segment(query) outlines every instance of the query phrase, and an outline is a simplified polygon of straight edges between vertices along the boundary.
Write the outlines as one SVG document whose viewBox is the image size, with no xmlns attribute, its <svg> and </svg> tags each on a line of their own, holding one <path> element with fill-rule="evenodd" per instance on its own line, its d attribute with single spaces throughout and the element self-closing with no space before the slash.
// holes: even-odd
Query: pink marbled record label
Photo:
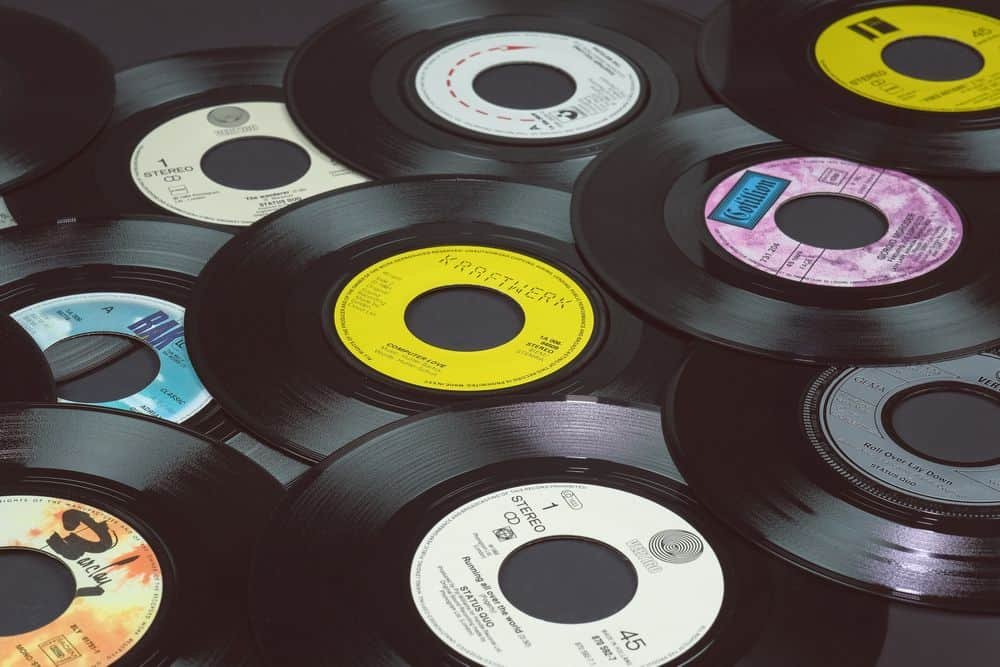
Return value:
<svg viewBox="0 0 1000 667">
<path fill-rule="evenodd" d="M 850 287 L 880 286 L 901 282 L 927 274 L 948 261 L 958 249 L 963 237 L 963 225 L 956 207 L 942 194 L 922 181 L 902 173 L 868 166 L 836 158 L 805 157 L 764 162 L 732 174 L 717 185 L 708 198 L 705 209 L 706 223 L 715 241 L 732 255 L 752 267 L 779 277 L 808 284 Z M 776 224 L 775 214 L 782 204 L 794 198 L 824 193 L 838 194 L 865 200 L 883 213 L 888 223 L 887 233 L 873 244 L 851 249 L 828 249 L 803 244 L 786 235 Z"/>
</svg>

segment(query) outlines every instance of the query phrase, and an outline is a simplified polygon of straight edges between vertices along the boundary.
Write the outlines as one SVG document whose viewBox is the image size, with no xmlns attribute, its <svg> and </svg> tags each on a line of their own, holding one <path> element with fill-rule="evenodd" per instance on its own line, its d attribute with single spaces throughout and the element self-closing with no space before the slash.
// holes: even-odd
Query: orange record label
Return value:
<svg viewBox="0 0 1000 667">
<path fill-rule="evenodd" d="M 0 549 L 36 550 L 59 560 L 69 569 L 75 580 L 76 594 L 68 608 L 54 620 L 37 629 L 17 635 L 0 637 L 0 667 L 50 666 L 95 667 L 110 665 L 123 657 L 148 631 L 155 619 L 161 603 L 163 584 L 161 566 L 151 546 L 137 530 L 121 519 L 93 506 L 70 500 L 41 496 L 0 496 Z"/>
</svg>

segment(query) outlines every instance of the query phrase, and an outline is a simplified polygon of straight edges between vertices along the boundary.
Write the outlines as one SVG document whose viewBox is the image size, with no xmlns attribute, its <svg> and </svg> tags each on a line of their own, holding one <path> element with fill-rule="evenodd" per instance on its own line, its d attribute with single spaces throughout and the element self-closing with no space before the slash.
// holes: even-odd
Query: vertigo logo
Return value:
<svg viewBox="0 0 1000 667">
<path fill-rule="evenodd" d="M 704 544 L 700 537 L 688 531 L 680 530 L 666 530 L 658 533 L 652 537 L 649 543 L 649 552 L 659 560 L 669 564 L 684 564 L 692 562 L 701 556 L 704 551 Z"/>
</svg>

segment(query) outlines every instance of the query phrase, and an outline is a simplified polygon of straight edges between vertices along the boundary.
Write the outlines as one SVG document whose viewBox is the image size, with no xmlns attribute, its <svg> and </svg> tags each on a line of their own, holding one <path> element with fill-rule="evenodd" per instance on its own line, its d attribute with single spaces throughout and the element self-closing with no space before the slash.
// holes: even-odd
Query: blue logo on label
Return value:
<svg viewBox="0 0 1000 667">
<path fill-rule="evenodd" d="M 708 219 L 748 229 L 753 229 L 790 184 L 789 180 L 747 170 L 733 188 L 711 213 Z"/>
</svg>

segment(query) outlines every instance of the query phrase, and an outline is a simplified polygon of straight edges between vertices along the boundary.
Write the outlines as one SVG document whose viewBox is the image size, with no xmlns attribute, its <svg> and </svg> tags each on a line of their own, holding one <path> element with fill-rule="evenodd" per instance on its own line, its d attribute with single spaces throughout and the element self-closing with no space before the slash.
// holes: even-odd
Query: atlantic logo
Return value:
<svg viewBox="0 0 1000 667">
<path fill-rule="evenodd" d="M 748 170 L 710 214 L 708 219 L 748 229 L 753 229 L 790 184 L 789 180 Z"/>
</svg>

